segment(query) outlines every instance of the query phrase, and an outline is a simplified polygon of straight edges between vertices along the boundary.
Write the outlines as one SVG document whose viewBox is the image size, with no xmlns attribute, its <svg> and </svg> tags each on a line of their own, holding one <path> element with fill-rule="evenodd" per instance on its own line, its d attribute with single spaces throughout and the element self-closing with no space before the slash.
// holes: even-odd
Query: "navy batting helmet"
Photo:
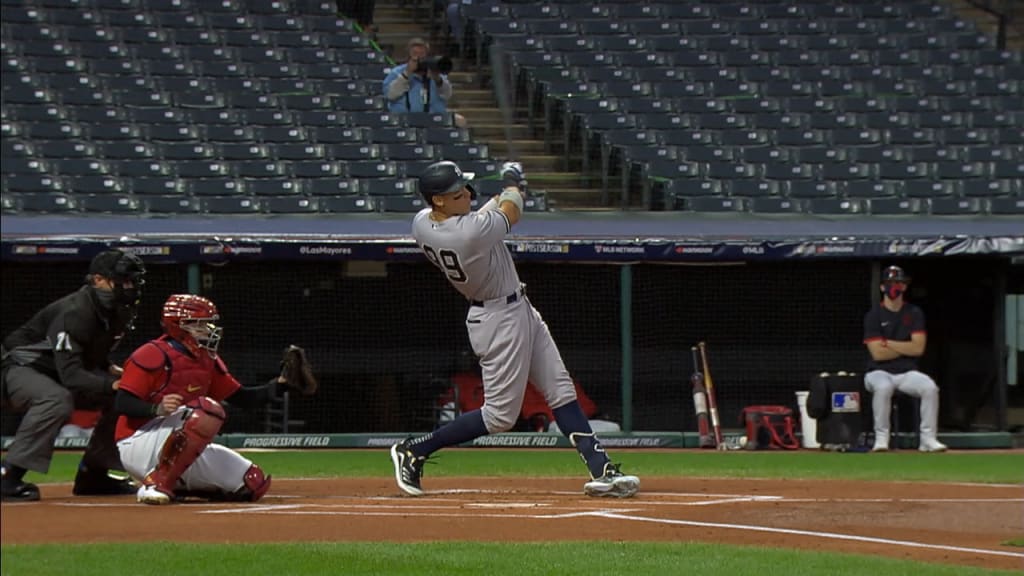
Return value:
<svg viewBox="0 0 1024 576">
<path fill-rule="evenodd" d="M 909 277 L 901 267 L 893 265 L 886 268 L 883 272 L 881 278 L 883 283 L 909 283 L 910 279 Z"/>
<path fill-rule="evenodd" d="M 432 196 L 441 195 L 457 191 L 464 187 L 470 190 L 472 199 L 476 197 L 476 193 L 470 182 L 474 178 L 474 173 L 462 171 L 453 161 L 443 161 L 430 164 L 419 177 L 419 191 L 428 205 L 432 206 Z"/>
</svg>

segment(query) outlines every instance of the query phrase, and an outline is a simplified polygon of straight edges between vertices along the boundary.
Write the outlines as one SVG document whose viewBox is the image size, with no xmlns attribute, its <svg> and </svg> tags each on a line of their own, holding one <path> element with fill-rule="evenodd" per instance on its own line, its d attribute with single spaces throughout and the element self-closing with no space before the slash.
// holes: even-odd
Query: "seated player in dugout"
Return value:
<svg viewBox="0 0 1024 576">
<path fill-rule="evenodd" d="M 924 354 L 926 345 L 925 317 L 920 308 L 906 301 L 905 295 L 911 280 L 899 266 L 890 266 L 884 270 L 879 288 L 883 297 L 864 317 L 864 343 L 869 354 L 867 369 L 864 377 L 865 389 L 872 394 L 872 406 L 875 436 L 872 452 L 883 452 L 889 450 L 890 420 L 893 394 L 897 391 L 920 399 L 920 437 L 919 450 L 923 452 L 943 452 L 948 448 L 937 440 L 937 424 L 939 404 L 939 390 L 932 378 L 918 370 L 918 359 Z"/>
<path fill-rule="evenodd" d="M 217 307 L 209 300 L 198 295 L 176 294 L 166 300 L 162 312 L 163 335 L 144 344 L 134 351 L 126 363 L 114 406 L 120 414 L 116 432 L 121 459 L 127 472 L 141 484 L 136 495 L 138 502 L 156 505 L 169 504 L 187 496 L 219 501 L 257 501 L 270 489 L 271 479 L 258 465 L 231 449 L 213 442 L 226 418 L 224 400 L 244 408 L 258 408 L 267 405 L 270 390 L 277 384 L 301 386 L 304 394 L 315 394 L 316 384 L 302 350 L 293 346 L 286 350 L 281 374 L 262 386 L 244 387 L 232 376 L 217 352 L 222 334 Z M 302 378 L 293 379 L 294 369 L 302 371 Z"/>
</svg>

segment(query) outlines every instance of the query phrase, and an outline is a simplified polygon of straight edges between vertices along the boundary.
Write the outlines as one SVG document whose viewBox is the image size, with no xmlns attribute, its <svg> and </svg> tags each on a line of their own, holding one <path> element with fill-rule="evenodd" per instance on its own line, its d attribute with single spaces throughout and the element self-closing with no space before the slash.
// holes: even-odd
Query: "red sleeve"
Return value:
<svg viewBox="0 0 1024 576">
<path fill-rule="evenodd" d="M 153 394 L 157 392 L 162 385 L 167 373 L 163 370 L 164 354 L 154 345 L 147 343 L 138 348 L 124 364 L 124 371 L 120 378 L 119 389 L 125 390 L 142 399 L 150 401 Z"/>
<path fill-rule="evenodd" d="M 208 396 L 219 402 L 234 394 L 242 386 L 228 371 L 227 367 L 219 357 L 215 361 L 214 373 L 211 379 L 211 383 Z"/>
</svg>

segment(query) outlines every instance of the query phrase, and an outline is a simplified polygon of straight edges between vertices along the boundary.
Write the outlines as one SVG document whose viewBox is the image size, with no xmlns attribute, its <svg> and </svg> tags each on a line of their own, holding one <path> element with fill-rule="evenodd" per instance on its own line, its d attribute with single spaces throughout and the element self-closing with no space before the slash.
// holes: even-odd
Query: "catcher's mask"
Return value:
<svg viewBox="0 0 1024 576">
<path fill-rule="evenodd" d="M 428 206 L 433 207 L 432 196 L 446 194 L 458 191 L 464 187 L 469 190 L 472 198 L 476 198 L 476 191 L 470 183 L 476 174 L 469 172 L 463 172 L 453 161 L 443 161 L 430 164 L 419 177 L 419 191 Z"/>
<path fill-rule="evenodd" d="M 87 280 L 94 275 L 101 276 L 111 281 L 113 288 L 113 302 L 120 306 L 137 306 L 141 299 L 145 278 L 146 270 L 143 262 L 138 256 L 115 249 L 102 252 L 96 255 L 90 263 Z"/>
<path fill-rule="evenodd" d="M 905 293 L 910 282 L 910 278 L 901 267 L 893 265 L 886 268 L 882 274 L 882 285 L 881 290 L 885 295 L 894 300 Z"/>
<path fill-rule="evenodd" d="M 222 334 L 222 328 L 216 325 L 219 315 L 216 306 L 209 300 L 201 296 L 185 294 L 177 294 L 169 296 L 163 307 L 161 320 L 165 333 L 180 342 L 195 355 L 203 348 L 213 358 L 217 358 L 217 350 Z"/>
</svg>

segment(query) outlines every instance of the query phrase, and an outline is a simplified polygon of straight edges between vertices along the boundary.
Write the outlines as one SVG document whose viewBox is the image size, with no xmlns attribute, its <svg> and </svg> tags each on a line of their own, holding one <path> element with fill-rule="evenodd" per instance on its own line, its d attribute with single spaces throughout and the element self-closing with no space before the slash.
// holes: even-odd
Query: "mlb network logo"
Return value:
<svg viewBox="0 0 1024 576">
<path fill-rule="evenodd" d="M 835 413 L 843 413 L 860 412 L 860 397 L 859 392 L 833 392 L 832 396 L 831 411 Z"/>
</svg>

